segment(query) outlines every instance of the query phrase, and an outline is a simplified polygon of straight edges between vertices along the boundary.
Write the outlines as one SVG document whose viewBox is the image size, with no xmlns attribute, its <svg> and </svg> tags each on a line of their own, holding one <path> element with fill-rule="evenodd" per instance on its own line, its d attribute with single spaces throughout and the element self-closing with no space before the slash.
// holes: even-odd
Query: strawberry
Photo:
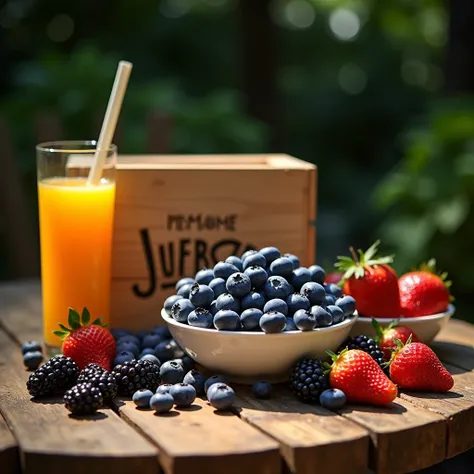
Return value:
<svg viewBox="0 0 474 474">
<path fill-rule="evenodd" d="M 116 348 L 115 340 L 111 334 L 102 323 L 99 318 L 90 323 L 90 312 L 84 307 L 81 318 L 78 312 L 70 307 L 68 318 L 69 328 L 61 324 L 58 324 L 63 331 L 54 331 L 54 334 L 63 339 L 62 352 L 64 356 L 71 357 L 81 370 L 89 363 L 95 363 L 107 370 L 110 370 L 111 362 L 115 356 Z"/>
<path fill-rule="evenodd" d="M 447 272 L 437 276 L 435 268 L 436 263 L 434 259 L 423 265 L 419 270 L 410 272 L 400 277 L 399 282 L 400 294 L 400 298 L 402 313 L 405 317 L 413 317 L 430 315 L 440 313 L 446 311 L 451 300 L 449 289 L 451 282 L 446 281 Z"/>
<path fill-rule="evenodd" d="M 405 346 L 401 341 L 397 340 L 398 350 L 393 353 L 390 363 L 390 376 L 394 382 L 401 388 L 415 391 L 438 392 L 447 392 L 453 387 L 454 381 L 451 375 L 443 365 L 431 348 L 424 344 L 419 342 L 411 342 L 410 337 Z"/>
<path fill-rule="evenodd" d="M 365 352 L 360 350 L 349 350 L 345 349 L 338 355 L 329 351 L 327 352 L 333 360 L 329 378 L 331 387 L 342 390 L 346 395 L 348 402 L 360 403 L 384 406 L 388 405 L 397 397 L 397 388 L 387 376 L 371 356 Z"/>
<path fill-rule="evenodd" d="M 411 336 L 411 342 L 421 342 L 417 335 L 409 328 L 405 326 L 398 326 L 398 321 L 393 321 L 385 328 L 382 327 L 376 319 L 372 319 L 372 324 L 376 332 L 375 341 L 383 351 L 385 360 L 390 361 L 392 353 L 397 347 L 396 339 L 400 340 L 401 342 L 405 344 Z"/>
<path fill-rule="evenodd" d="M 350 295 L 356 299 L 359 314 L 366 317 L 375 317 L 395 319 L 400 317 L 401 313 L 398 283 L 398 278 L 395 272 L 389 265 L 393 260 L 392 256 L 382 257 L 376 256 L 379 243 L 377 240 L 365 253 L 358 249 L 358 256 L 351 247 L 352 258 L 345 256 L 338 257 L 339 261 L 334 265 L 340 270 L 345 272 L 343 276 L 344 288 L 344 293 Z"/>
</svg>

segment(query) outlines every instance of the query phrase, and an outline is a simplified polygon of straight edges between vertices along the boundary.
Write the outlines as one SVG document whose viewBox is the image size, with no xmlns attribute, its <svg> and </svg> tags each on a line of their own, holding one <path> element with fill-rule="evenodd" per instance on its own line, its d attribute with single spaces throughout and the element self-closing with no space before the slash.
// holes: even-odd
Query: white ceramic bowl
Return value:
<svg viewBox="0 0 474 474">
<path fill-rule="evenodd" d="M 424 342 L 428 344 L 432 341 L 439 332 L 448 322 L 455 311 L 455 307 L 451 303 L 445 312 L 437 314 L 420 317 L 406 318 L 399 318 L 399 326 L 405 326 L 413 330 L 416 335 Z M 351 336 L 360 335 L 366 335 L 372 337 L 375 335 L 375 331 L 372 325 L 371 318 L 363 317 L 359 316 L 356 322 L 352 327 L 350 334 Z M 376 318 L 382 327 L 386 327 L 391 323 L 392 319 Z"/>
<path fill-rule="evenodd" d="M 218 331 L 214 329 L 202 329 L 179 323 L 166 313 L 163 308 L 161 314 L 168 326 L 172 336 L 188 355 L 199 364 L 213 372 L 219 374 L 226 375 L 230 381 L 240 383 L 251 383 L 257 380 L 267 380 L 273 382 L 281 382 L 287 380 L 291 367 L 300 359 L 305 356 L 327 359 L 326 349 L 335 351 L 348 336 L 351 328 L 355 323 L 357 316 L 352 317 L 335 326 L 324 328 L 318 328 L 308 332 L 296 331 L 289 331 L 277 334 L 266 334 L 262 332 L 236 331 Z"/>
</svg>

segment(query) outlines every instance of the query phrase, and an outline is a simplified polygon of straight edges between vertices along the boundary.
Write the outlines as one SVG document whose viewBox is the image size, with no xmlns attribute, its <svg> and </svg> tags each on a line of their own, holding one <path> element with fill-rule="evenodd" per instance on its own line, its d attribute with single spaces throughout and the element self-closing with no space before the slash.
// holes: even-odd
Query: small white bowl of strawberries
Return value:
<svg viewBox="0 0 474 474">
<path fill-rule="evenodd" d="M 341 271 L 344 284 L 344 293 L 353 296 L 357 302 L 358 319 L 351 330 L 351 335 L 365 335 L 380 338 L 381 329 L 408 328 L 407 332 L 413 332 L 413 341 L 420 341 L 429 344 L 446 324 L 455 312 L 455 308 L 451 303 L 452 298 L 449 289 L 451 283 L 446 280 L 447 274 L 436 274 L 435 261 L 431 260 L 417 270 L 404 274 L 399 278 L 391 266 L 393 256 L 378 256 L 379 240 L 364 252 L 360 250 L 356 252 L 351 248 L 351 256 L 341 256 L 335 266 Z"/>
</svg>

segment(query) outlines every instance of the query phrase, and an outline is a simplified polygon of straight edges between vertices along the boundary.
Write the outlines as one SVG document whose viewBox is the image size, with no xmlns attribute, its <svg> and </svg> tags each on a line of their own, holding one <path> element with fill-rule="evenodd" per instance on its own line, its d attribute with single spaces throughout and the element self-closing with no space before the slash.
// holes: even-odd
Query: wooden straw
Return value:
<svg viewBox="0 0 474 474">
<path fill-rule="evenodd" d="M 102 169 L 112 142 L 126 89 L 132 68 L 132 63 L 125 61 L 120 61 L 118 67 L 102 126 L 98 141 L 93 163 L 88 178 L 88 185 L 98 185 L 102 175 Z"/>
</svg>

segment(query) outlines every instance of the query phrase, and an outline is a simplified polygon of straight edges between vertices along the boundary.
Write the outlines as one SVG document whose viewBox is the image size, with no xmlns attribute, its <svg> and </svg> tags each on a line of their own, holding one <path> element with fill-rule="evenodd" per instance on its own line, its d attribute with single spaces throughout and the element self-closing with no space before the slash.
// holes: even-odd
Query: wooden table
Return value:
<svg viewBox="0 0 474 474">
<path fill-rule="evenodd" d="M 31 474 L 157 474 L 162 471 L 168 474 L 276 474 L 282 472 L 305 474 L 366 473 L 368 468 L 378 473 L 403 473 L 425 468 L 462 453 L 474 446 L 474 326 L 453 320 L 437 339 L 434 347 L 453 375 L 456 382 L 452 393 L 445 395 L 402 393 L 390 409 L 380 409 L 358 406 L 350 406 L 334 413 L 320 407 L 302 404 L 283 388 L 269 401 L 254 400 L 246 387 L 237 387 L 238 403 L 235 412 L 217 413 L 203 400 L 197 400 L 194 409 L 175 410 L 164 416 L 156 416 L 150 411 L 138 411 L 130 401 L 117 400 L 112 407 L 103 409 L 95 416 L 79 420 L 69 416 L 60 399 L 49 399 L 44 403 L 32 402 L 25 388 L 25 382 L 29 374 L 23 367 L 19 345 L 22 341 L 41 338 L 40 285 L 34 281 L 0 286 L 0 411 L 0 474 L 22 473 Z"/>
</svg>

